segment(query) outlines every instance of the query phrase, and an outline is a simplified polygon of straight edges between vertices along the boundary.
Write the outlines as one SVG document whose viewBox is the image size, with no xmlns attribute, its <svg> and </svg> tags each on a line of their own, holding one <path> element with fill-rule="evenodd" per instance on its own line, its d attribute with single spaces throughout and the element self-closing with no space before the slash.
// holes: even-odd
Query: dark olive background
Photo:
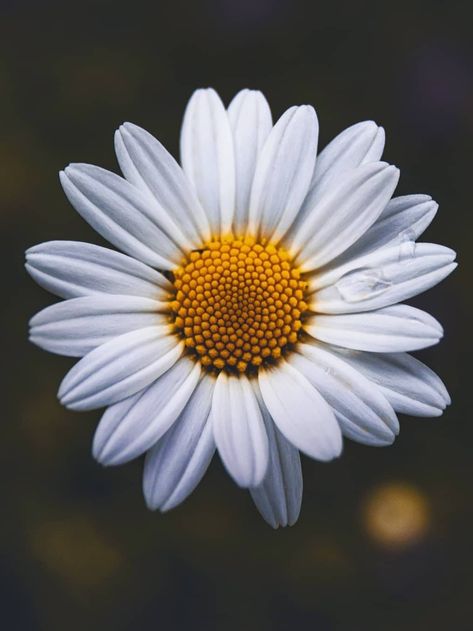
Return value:
<svg viewBox="0 0 473 631">
<path fill-rule="evenodd" d="M 470 629 L 472 609 L 472 503 L 471 334 L 472 214 L 470 189 L 472 176 L 473 87 L 471 37 L 472 12 L 466 2 L 421 0 L 405 2 L 298 2 L 291 0 L 221 0 L 158 2 L 69 2 L 0 1 L 0 190 L 2 241 L 3 394 L 2 444 L 1 627 L 10 630 L 140 629 L 276 630 L 292 628 L 326 630 Z M 445 283 L 412 302 L 439 317 L 447 332 L 440 345 L 418 354 L 444 378 L 454 403 L 440 420 L 401 418 L 402 432 L 392 448 L 374 449 L 347 442 L 343 457 L 330 465 L 304 460 L 304 501 L 300 520 L 294 528 L 273 531 L 261 520 L 248 495 L 233 484 L 216 458 L 200 487 L 184 505 L 166 515 L 148 512 L 141 497 L 141 460 L 117 469 L 102 469 L 91 459 L 90 444 L 99 413 L 76 414 L 61 408 L 55 397 L 58 383 L 72 361 L 37 350 L 26 341 L 28 317 L 55 300 L 34 284 L 23 271 L 23 251 L 30 245 L 53 238 L 101 241 L 70 207 L 59 186 L 57 171 L 69 162 L 90 162 L 116 170 L 112 141 L 113 130 L 126 119 L 146 127 L 177 155 L 180 121 L 187 99 L 196 87 L 213 85 L 227 102 L 242 86 L 263 89 L 276 116 L 293 103 L 314 103 L 321 124 L 321 147 L 345 126 L 370 117 L 387 128 L 386 159 L 402 168 L 398 193 L 431 193 L 441 207 L 424 240 L 444 243 L 459 251 L 460 267 Z M 393 480 L 411 486 L 424 496 L 430 507 L 430 529 L 418 542 L 397 550 L 376 543 L 366 531 L 361 509 L 370 493 Z"/>
</svg>

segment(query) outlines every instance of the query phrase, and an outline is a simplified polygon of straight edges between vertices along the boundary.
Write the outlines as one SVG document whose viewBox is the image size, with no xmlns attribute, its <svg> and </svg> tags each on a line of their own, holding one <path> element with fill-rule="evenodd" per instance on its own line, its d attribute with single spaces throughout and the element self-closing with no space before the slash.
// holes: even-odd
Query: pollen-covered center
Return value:
<svg viewBox="0 0 473 631">
<path fill-rule="evenodd" d="M 191 252 L 182 265 L 174 271 L 175 297 L 171 304 L 176 329 L 190 351 L 196 354 L 204 366 L 218 370 L 226 369 L 230 371 L 251 372 L 264 363 L 276 360 L 296 342 L 302 325 L 301 318 L 306 308 L 304 297 L 307 285 L 285 251 L 272 245 L 259 243 L 247 239 L 212 241 L 199 250 Z"/>
</svg>

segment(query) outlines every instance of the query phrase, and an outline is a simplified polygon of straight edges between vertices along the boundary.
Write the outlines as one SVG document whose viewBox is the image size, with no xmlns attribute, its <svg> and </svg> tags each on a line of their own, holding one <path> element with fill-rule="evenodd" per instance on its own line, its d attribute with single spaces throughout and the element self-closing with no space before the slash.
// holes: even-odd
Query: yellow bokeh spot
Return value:
<svg viewBox="0 0 473 631">
<path fill-rule="evenodd" d="M 428 530 L 430 522 L 430 508 L 426 497 L 417 489 L 405 483 L 389 483 L 376 488 L 368 497 L 363 506 L 363 520 L 368 535 L 379 544 L 389 548 L 402 548 L 415 543 L 424 537 Z"/>
<path fill-rule="evenodd" d="M 297 341 L 302 324 L 301 319 L 308 306 L 304 301 L 307 284 L 285 250 L 270 244 L 264 244 L 248 239 L 228 239 L 210 242 L 201 249 L 191 252 L 181 266 L 174 271 L 174 295 L 171 305 L 176 331 L 184 339 L 187 349 L 198 357 L 203 366 L 219 371 L 224 370 L 251 373 L 262 365 L 279 359 L 287 349 Z"/>
</svg>

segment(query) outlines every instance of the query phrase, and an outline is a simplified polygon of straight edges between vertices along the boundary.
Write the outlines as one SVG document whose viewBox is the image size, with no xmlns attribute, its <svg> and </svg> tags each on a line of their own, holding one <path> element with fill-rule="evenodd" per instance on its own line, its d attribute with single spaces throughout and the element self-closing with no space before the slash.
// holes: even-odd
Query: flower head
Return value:
<svg viewBox="0 0 473 631">
<path fill-rule="evenodd" d="M 343 436 L 368 445 L 390 445 L 399 429 L 396 412 L 422 416 L 439 416 L 450 400 L 442 382 L 431 370 L 407 353 L 439 342 L 442 326 L 426 312 L 399 303 L 435 285 L 454 269 L 455 252 L 442 246 L 415 242 L 436 214 L 437 204 L 426 194 L 392 198 L 400 174 L 396 168 L 381 161 L 385 133 L 373 122 L 358 123 L 341 133 L 317 156 L 318 120 L 311 106 L 292 107 L 273 125 L 269 107 L 261 92 L 242 90 L 226 109 L 214 90 L 197 90 L 187 106 L 181 136 L 182 168 L 151 134 L 127 122 L 116 132 L 115 147 L 123 178 L 99 167 L 74 163 L 61 172 L 61 182 L 71 204 L 98 232 L 123 253 L 78 241 L 50 241 L 27 250 L 27 270 L 40 285 L 64 299 L 31 319 L 31 341 L 50 351 L 81 358 L 65 377 L 58 392 L 62 404 L 76 411 L 107 407 L 94 436 L 93 455 L 104 465 L 122 464 L 145 453 L 144 492 L 148 507 L 165 511 L 182 502 L 201 480 L 217 448 L 225 467 L 240 486 L 248 488 L 263 517 L 274 527 L 296 522 L 303 493 L 299 451 L 324 462 L 341 454 Z"/>
</svg>

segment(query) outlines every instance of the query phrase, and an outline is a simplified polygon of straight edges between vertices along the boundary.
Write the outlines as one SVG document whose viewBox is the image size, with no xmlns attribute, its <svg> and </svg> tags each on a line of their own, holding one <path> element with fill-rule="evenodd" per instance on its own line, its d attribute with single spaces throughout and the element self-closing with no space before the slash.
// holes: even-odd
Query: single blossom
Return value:
<svg viewBox="0 0 473 631">
<path fill-rule="evenodd" d="M 300 452 L 325 462 L 341 454 L 343 437 L 372 446 L 390 445 L 400 429 L 396 412 L 420 416 L 439 416 L 451 400 L 443 384 L 429 368 L 407 353 L 439 342 L 443 327 L 425 311 L 400 303 L 438 283 L 456 267 L 454 251 L 439 245 L 416 242 L 437 212 L 437 205 L 427 194 L 392 197 L 399 178 L 398 168 L 381 161 L 385 132 L 372 121 L 359 123 L 343 131 L 317 156 L 318 122 L 313 107 L 290 107 L 273 126 L 269 104 L 259 91 L 242 90 L 226 109 L 214 89 L 196 90 L 187 107 L 181 133 L 181 166 L 149 132 L 127 122 L 115 133 L 115 151 L 124 177 L 88 164 L 71 164 L 59 176 L 70 203 L 91 226 L 121 252 L 82 242 L 52 240 L 27 250 L 27 270 L 40 285 L 65 300 L 40 311 L 31 321 L 31 341 L 50 352 L 81 358 L 63 379 L 58 399 L 72 410 L 106 409 L 94 436 L 93 456 L 104 465 L 120 465 L 146 453 L 143 488 L 148 507 L 165 511 L 183 502 L 202 478 L 216 450 L 237 484 L 248 489 L 259 511 L 272 527 L 291 525 L 298 519 L 302 495 Z"/>
</svg>

